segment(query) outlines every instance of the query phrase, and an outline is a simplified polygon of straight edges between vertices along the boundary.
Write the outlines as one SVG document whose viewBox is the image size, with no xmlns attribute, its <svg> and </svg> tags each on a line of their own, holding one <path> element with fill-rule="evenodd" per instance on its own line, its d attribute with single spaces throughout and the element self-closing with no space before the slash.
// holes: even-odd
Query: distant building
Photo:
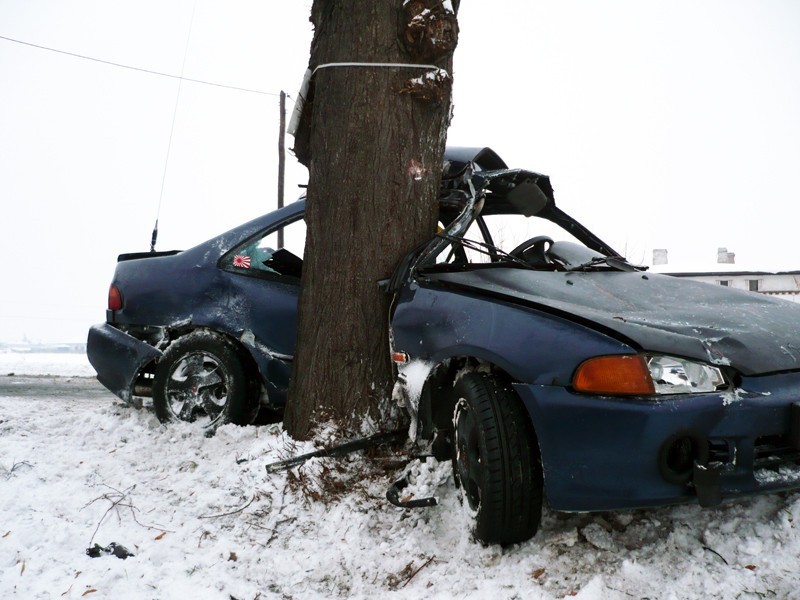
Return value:
<svg viewBox="0 0 800 600">
<path fill-rule="evenodd" d="M 735 263 L 735 254 L 724 247 L 717 250 L 717 262 L 708 268 L 688 268 L 669 264 L 667 249 L 654 249 L 652 271 L 673 276 L 691 279 L 717 285 L 721 285 L 737 289 L 746 290 L 800 303 L 800 270 L 786 271 L 774 271 L 745 268 Z"/>
</svg>

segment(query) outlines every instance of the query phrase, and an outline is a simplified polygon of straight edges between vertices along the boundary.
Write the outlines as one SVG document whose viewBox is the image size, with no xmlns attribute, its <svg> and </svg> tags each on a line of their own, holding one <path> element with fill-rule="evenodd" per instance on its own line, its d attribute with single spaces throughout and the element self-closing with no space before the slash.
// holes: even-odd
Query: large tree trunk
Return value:
<svg viewBox="0 0 800 600">
<path fill-rule="evenodd" d="M 311 48 L 310 69 L 327 63 L 346 62 L 437 64 L 445 71 L 375 66 L 335 66 L 318 69 L 312 79 L 314 92 L 296 140 L 295 152 L 309 169 L 306 220 L 308 228 L 304 258 L 296 353 L 285 419 L 286 430 L 296 439 L 307 439 L 315 423 L 330 419 L 347 430 L 358 431 L 367 417 L 378 423 L 391 396 L 393 377 L 389 351 L 389 299 L 378 286 L 410 249 L 431 237 L 436 232 L 438 193 L 450 106 L 452 52 L 457 42 L 455 16 L 434 0 L 338 0 L 315 0 L 311 11 L 315 32 Z"/>
</svg>

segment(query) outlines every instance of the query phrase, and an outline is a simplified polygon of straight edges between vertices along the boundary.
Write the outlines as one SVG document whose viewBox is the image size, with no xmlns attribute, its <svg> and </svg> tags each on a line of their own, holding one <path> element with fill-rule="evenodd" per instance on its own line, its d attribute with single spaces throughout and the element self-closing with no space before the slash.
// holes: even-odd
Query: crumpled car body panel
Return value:
<svg viewBox="0 0 800 600">
<path fill-rule="evenodd" d="M 445 167 L 440 207 L 444 229 L 402 261 L 386 285 L 394 300 L 391 318 L 393 350 L 430 366 L 428 391 L 419 398 L 420 431 L 431 436 L 436 402 L 447 409 L 437 425 L 452 426 L 453 408 L 447 404 L 455 379 L 469 367 L 509 380 L 534 427 L 544 473 L 544 491 L 552 508 L 577 511 L 643 507 L 699 500 L 703 485 L 726 498 L 771 490 L 800 488 L 800 306 L 748 292 L 650 273 L 630 264 L 587 228 L 558 208 L 547 176 L 508 167 L 493 151 L 478 148 L 450 150 Z M 306 205 L 301 201 L 230 230 L 187 251 L 121 256 L 113 279 L 124 295 L 124 308 L 107 313 L 107 323 L 91 328 L 87 352 L 101 382 L 121 398 L 130 399 L 143 368 L 151 369 L 170 340 L 188 330 L 206 328 L 229 337 L 251 361 L 272 406 L 285 404 L 295 345 L 299 277 L 261 277 L 220 267 L 225 259 L 269 230 L 301 217 Z M 627 397 L 576 392 L 572 381 L 578 367 L 595 357 L 666 355 L 717 367 L 725 376 L 725 385 L 711 392 Z M 536 267 L 493 245 L 491 238 L 468 249 L 488 255 L 486 264 L 470 263 L 462 242 L 472 224 L 479 223 L 486 238 L 484 217 L 508 215 L 542 218 L 567 230 L 589 253 L 575 253 L 573 260 Z M 673 473 L 668 462 L 685 451 L 693 453 L 687 472 Z M 703 470 L 714 468 L 707 485 Z"/>
<path fill-rule="evenodd" d="M 117 338 L 149 345 L 129 334 L 140 328 L 161 329 L 167 333 L 202 328 L 221 333 L 236 341 L 256 365 L 270 405 L 280 408 L 285 402 L 295 342 L 299 278 L 279 278 L 269 281 L 220 269 L 218 265 L 221 258 L 243 241 L 288 220 L 296 219 L 303 214 L 304 202 L 297 202 L 281 210 L 262 216 L 186 251 L 173 253 L 122 255 L 112 282 L 123 290 L 125 301 L 122 309 L 108 313 L 106 325 L 93 327 L 87 342 L 87 353 L 98 374 L 98 379 L 119 397 L 127 401 L 133 396 L 137 375 L 145 365 L 129 347 L 137 344 L 120 344 L 116 349 L 103 342 L 114 337 L 97 335 L 99 329 L 107 334 L 111 328 L 122 335 Z"/>
<path fill-rule="evenodd" d="M 730 365 L 747 375 L 800 369 L 800 305 L 756 294 L 663 275 L 625 272 L 547 272 L 516 269 L 487 269 L 471 272 L 435 274 L 428 277 L 444 285 L 531 306 L 617 334 L 637 349 L 673 354 L 721 365 Z"/>
<path fill-rule="evenodd" d="M 150 344 L 142 341 L 106 323 L 91 326 L 89 331 L 87 345 L 92 350 L 88 354 L 89 361 L 97 373 L 98 380 L 107 388 L 123 400 L 130 401 L 133 395 L 135 382 L 141 371 L 145 366 L 159 359 L 163 353 Z"/>
</svg>

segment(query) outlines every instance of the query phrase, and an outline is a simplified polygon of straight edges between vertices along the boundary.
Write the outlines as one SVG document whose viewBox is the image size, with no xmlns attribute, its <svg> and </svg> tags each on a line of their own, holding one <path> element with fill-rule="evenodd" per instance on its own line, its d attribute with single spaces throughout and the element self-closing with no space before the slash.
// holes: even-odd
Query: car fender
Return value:
<svg viewBox="0 0 800 600">
<path fill-rule="evenodd" d="M 469 365 L 500 371 L 512 382 L 548 386 L 569 387 L 575 368 L 585 360 L 594 356 L 635 353 L 638 349 L 588 327 L 536 309 L 470 293 L 440 288 L 414 285 L 405 289 L 399 297 L 392 321 L 395 350 L 406 353 L 410 359 L 430 363 L 429 379 L 417 406 L 421 436 L 429 440 L 434 431 L 434 423 L 443 428 L 452 415 L 448 403 L 452 401 L 449 391 L 462 368 Z M 529 414 L 535 430 L 537 426 L 535 416 L 529 409 Z"/>
<path fill-rule="evenodd" d="M 392 321 L 395 350 L 405 352 L 411 357 L 439 364 L 456 357 L 473 357 L 499 367 L 517 381 L 535 384 L 569 386 L 575 368 L 583 361 L 594 356 L 635 353 L 639 349 L 579 323 L 529 307 L 469 292 L 413 284 L 401 293 Z"/>
<path fill-rule="evenodd" d="M 291 369 L 292 356 L 279 353 L 267 347 L 257 339 L 251 330 L 245 330 L 236 339 L 253 360 L 258 371 L 265 395 L 262 399 L 262 403 L 271 406 L 276 407 L 285 405 Z"/>
</svg>

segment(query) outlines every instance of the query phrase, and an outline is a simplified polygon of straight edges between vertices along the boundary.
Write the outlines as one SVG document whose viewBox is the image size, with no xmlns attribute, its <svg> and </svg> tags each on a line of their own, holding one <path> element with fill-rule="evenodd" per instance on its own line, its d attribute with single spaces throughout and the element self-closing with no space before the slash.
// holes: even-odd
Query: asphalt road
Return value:
<svg viewBox="0 0 800 600">
<path fill-rule="evenodd" d="M 23 376 L 5 375 L 0 377 L 0 396 L 9 397 L 39 397 L 69 399 L 105 399 L 111 401 L 117 400 L 115 396 L 101 385 L 95 377 L 69 377 L 45 376 Z"/>
</svg>

